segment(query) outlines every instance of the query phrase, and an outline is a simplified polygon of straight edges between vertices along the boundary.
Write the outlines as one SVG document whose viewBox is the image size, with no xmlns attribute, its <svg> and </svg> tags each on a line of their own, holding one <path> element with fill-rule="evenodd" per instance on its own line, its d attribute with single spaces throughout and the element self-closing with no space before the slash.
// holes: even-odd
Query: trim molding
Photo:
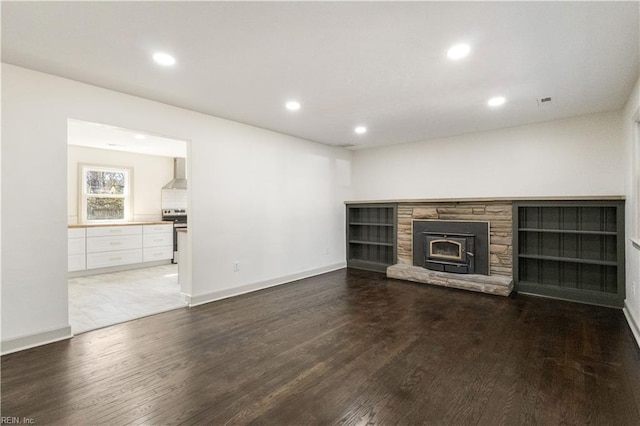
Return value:
<svg viewBox="0 0 640 426">
<path fill-rule="evenodd" d="M 197 296 L 189 296 L 185 295 L 185 300 L 190 308 L 192 307 L 252 292 L 292 282 L 298 280 L 342 269 L 346 267 L 346 262 L 340 262 L 335 264 L 300 272 L 293 274 L 268 280 L 247 284 L 241 286 L 213 292 Z"/>
<path fill-rule="evenodd" d="M 165 260 L 161 260 L 129 264 L 114 266 L 99 268 L 94 268 L 68 272 L 68 277 L 73 278 L 93 275 L 107 273 L 124 271 L 147 268 L 148 267 L 158 266 L 171 264 L 170 258 Z"/>
<path fill-rule="evenodd" d="M 526 201 L 565 201 L 569 200 L 580 201 L 592 201 L 615 200 L 625 200 L 625 195 L 617 194 L 612 195 L 596 195 L 574 196 L 552 196 L 540 197 L 536 196 L 524 197 L 519 197 L 515 196 L 509 197 L 473 197 L 420 199 L 394 199 L 372 200 L 352 200 L 343 202 L 347 205 L 386 203 L 403 203 L 407 204 L 422 203 L 452 203 L 475 202 L 503 202 Z"/>
<path fill-rule="evenodd" d="M 51 343 L 72 338 L 73 336 L 70 325 L 64 327 L 50 330 L 34 334 L 26 335 L 2 341 L 1 344 L 1 354 L 4 355 Z"/>
<path fill-rule="evenodd" d="M 627 320 L 629 326 L 635 338 L 636 342 L 636 343 L 640 348 L 640 329 L 638 328 L 638 324 L 633 317 L 630 310 L 629 311 L 628 306 L 625 299 L 625 301 L 623 311 L 624 314 Z"/>
</svg>

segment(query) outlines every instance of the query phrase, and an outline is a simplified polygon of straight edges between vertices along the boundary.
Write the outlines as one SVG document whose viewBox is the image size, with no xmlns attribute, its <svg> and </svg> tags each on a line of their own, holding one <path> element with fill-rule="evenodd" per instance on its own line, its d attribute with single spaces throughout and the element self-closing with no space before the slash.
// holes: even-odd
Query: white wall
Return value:
<svg viewBox="0 0 640 426">
<path fill-rule="evenodd" d="M 33 344 L 63 338 L 68 326 L 66 256 L 67 192 L 67 118 L 112 125 L 189 141 L 190 240 L 192 245 L 192 273 L 194 298 L 203 301 L 343 266 L 345 257 L 344 200 L 352 198 L 348 175 L 352 154 L 347 150 L 329 147 L 288 136 L 9 65 L 2 64 L 2 206 L 2 338 L 4 351 L 11 350 L 32 338 Z M 240 271 L 233 273 L 233 261 L 240 261 Z"/>
<path fill-rule="evenodd" d="M 353 183 L 355 200 L 380 199 L 412 199 L 474 197 L 573 196 L 600 195 L 620 195 L 624 193 L 624 149 L 621 113 L 613 112 L 446 138 L 356 151 L 353 160 Z"/>
<path fill-rule="evenodd" d="M 152 221 L 161 219 L 161 188 L 173 178 L 173 159 L 168 157 L 131 153 L 119 151 L 99 149 L 72 145 L 68 145 L 67 182 L 67 200 L 68 224 L 78 223 L 78 199 L 79 189 L 78 185 L 79 171 L 79 164 L 87 164 L 126 167 L 133 169 L 133 186 L 132 190 L 133 200 L 133 221 Z"/>
<path fill-rule="evenodd" d="M 626 224 L 625 223 L 627 237 L 626 242 L 626 290 L 625 313 L 640 345 L 640 286 L 640 248 L 633 244 L 630 238 L 635 239 L 640 245 L 640 124 L 636 120 L 640 121 L 640 77 L 624 109 L 623 119 L 626 148 Z"/>
</svg>

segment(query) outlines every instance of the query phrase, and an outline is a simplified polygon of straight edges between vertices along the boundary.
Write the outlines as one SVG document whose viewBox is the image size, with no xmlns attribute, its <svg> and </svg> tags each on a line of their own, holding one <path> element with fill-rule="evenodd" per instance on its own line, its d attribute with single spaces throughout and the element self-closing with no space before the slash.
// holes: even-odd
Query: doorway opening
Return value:
<svg viewBox="0 0 640 426">
<path fill-rule="evenodd" d="M 180 287 L 176 226 L 186 228 L 188 224 L 189 196 L 186 174 L 188 141 L 155 135 L 151 133 L 77 120 L 68 119 L 67 172 L 69 320 L 74 334 L 80 333 L 170 310 L 186 307 L 184 290 Z M 180 215 L 180 225 L 170 217 Z"/>
</svg>

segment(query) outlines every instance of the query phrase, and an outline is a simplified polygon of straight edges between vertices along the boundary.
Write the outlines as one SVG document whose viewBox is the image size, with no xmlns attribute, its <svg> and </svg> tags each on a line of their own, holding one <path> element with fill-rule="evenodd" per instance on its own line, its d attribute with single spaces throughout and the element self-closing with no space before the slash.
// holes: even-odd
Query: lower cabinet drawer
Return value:
<svg viewBox="0 0 640 426">
<path fill-rule="evenodd" d="M 172 245 L 167 247 L 147 248 L 143 249 L 143 262 L 148 262 L 162 260 L 173 259 L 173 249 Z"/>
<path fill-rule="evenodd" d="M 144 225 L 143 228 L 143 234 L 147 235 L 148 234 L 167 233 L 172 234 L 173 229 L 173 225 L 174 224 L 170 223 L 169 224 L 155 225 Z"/>
<path fill-rule="evenodd" d="M 134 249 L 132 250 L 125 250 L 87 254 L 87 269 L 101 268 L 106 267 L 138 263 L 142 262 L 142 249 Z"/>
<path fill-rule="evenodd" d="M 148 234 L 143 236 L 143 248 L 152 247 L 164 247 L 173 245 L 173 233 L 166 233 L 164 234 Z"/>
<path fill-rule="evenodd" d="M 86 261 L 85 254 L 83 253 L 81 254 L 74 254 L 68 256 L 68 272 L 83 270 L 87 269 L 86 268 Z"/>
<path fill-rule="evenodd" d="M 87 253 L 107 252 L 116 250 L 119 251 L 142 248 L 142 234 L 137 235 L 110 236 L 102 237 L 93 237 L 87 238 L 86 245 Z"/>
</svg>

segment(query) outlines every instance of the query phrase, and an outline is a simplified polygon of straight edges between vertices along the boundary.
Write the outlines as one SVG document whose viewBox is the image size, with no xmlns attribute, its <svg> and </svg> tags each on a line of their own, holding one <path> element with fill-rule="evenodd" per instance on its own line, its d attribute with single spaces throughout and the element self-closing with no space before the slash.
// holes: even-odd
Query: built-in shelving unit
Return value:
<svg viewBox="0 0 640 426">
<path fill-rule="evenodd" d="M 596 201 L 531 201 L 514 203 L 514 278 L 517 291 L 582 302 L 619 307 L 623 306 L 625 285 L 624 264 L 624 201 L 618 200 Z"/>
<path fill-rule="evenodd" d="M 397 205 L 389 202 L 384 204 L 361 204 L 347 205 L 346 209 L 347 227 L 347 265 L 350 267 L 378 271 L 386 271 L 387 267 L 396 263 L 397 252 L 396 243 L 396 219 Z"/>
</svg>

